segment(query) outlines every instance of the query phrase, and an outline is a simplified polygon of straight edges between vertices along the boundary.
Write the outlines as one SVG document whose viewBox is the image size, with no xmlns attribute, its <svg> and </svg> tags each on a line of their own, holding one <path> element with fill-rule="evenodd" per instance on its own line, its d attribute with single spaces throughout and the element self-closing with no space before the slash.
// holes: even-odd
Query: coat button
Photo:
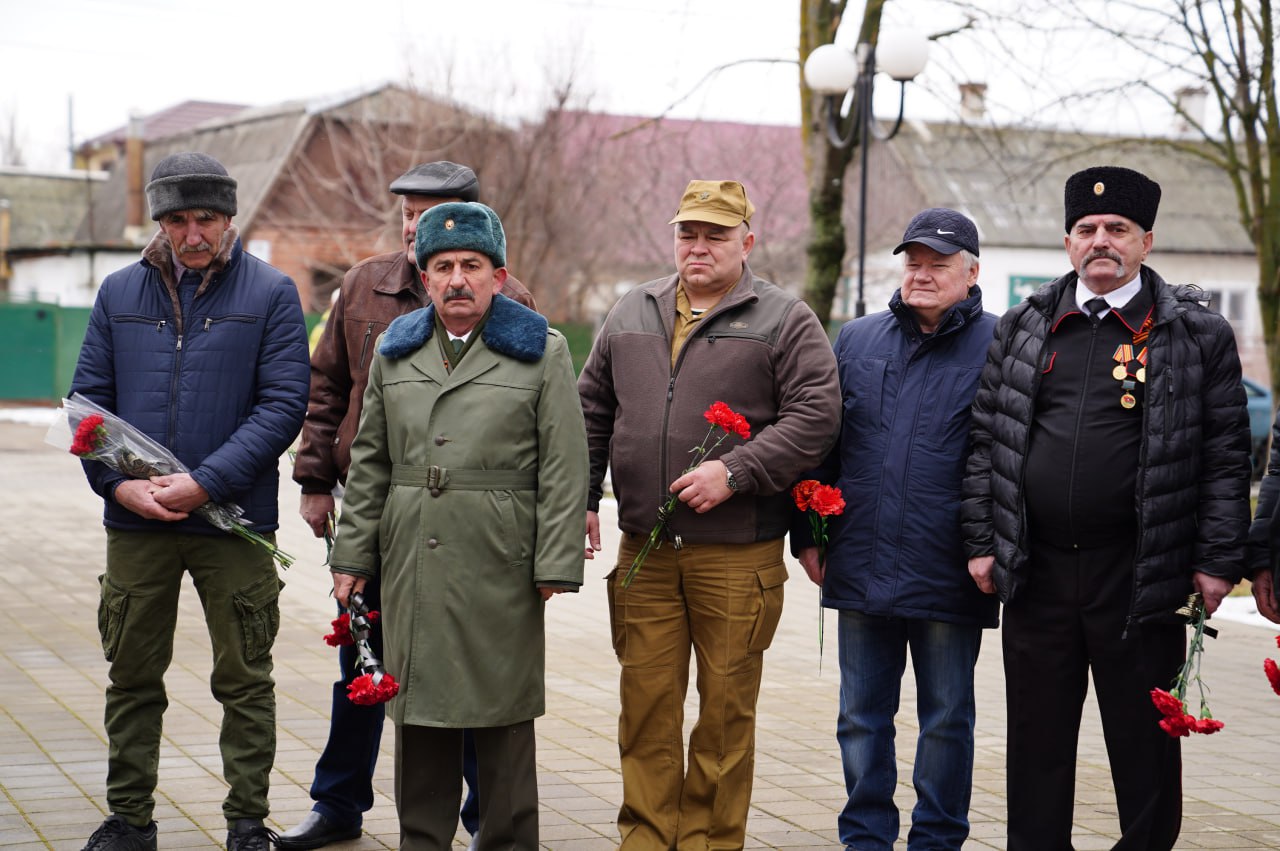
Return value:
<svg viewBox="0 0 1280 851">
<path fill-rule="evenodd" d="M 441 492 L 441 488 L 430 488 L 429 492 L 432 497 L 436 497 L 440 496 Z"/>
<path fill-rule="evenodd" d="M 439 544 L 438 540 L 434 538 L 431 538 L 426 541 L 426 545 L 429 549 L 433 549 L 437 548 Z"/>
<path fill-rule="evenodd" d="M 447 441 L 447 438 L 443 435 L 437 435 L 434 439 L 435 445 L 440 446 L 444 445 Z"/>
</svg>

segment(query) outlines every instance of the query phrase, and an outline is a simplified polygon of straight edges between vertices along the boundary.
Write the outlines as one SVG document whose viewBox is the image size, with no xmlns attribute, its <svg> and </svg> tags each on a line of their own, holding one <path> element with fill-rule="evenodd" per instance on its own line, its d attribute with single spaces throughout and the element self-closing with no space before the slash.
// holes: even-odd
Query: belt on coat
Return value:
<svg viewBox="0 0 1280 851">
<path fill-rule="evenodd" d="M 428 488 L 432 496 L 439 496 L 444 489 L 469 490 L 537 490 L 537 470 L 491 470 L 393 464 L 390 484 Z"/>
</svg>

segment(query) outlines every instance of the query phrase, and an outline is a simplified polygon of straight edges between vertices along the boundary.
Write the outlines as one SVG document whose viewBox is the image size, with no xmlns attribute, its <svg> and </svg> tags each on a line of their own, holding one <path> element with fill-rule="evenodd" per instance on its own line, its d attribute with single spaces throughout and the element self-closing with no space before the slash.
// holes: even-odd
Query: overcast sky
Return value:
<svg viewBox="0 0 1280 851">
<path fill-rule="evenodd" d="M 676 117 L 798 123 L 798 0 L 237 0 L 190 4 L 161 0 L 0 0 L 0 134 L 13 122 L 28 165 L 55 170 L 68 164 L 68 98 L 76 143 L 126 123 L 130 110 L 148 114 L 190 98 L 260 105 L 346 93 L 387 81 L 408 82 L 503 116 L 535 114 L 553 88 L 571 78 L 578 105 L 618 113 L 653 115 L 668 109 Z M 986 82 L 993 113 L 999 121 L 1035 120 L 1133 130 L 1163 130 L 1170 117 L 1145 107 L 1084 111 L 1068 118 L 1029 111 L 1034 94 L 1051 96 L 1079 81 L 1085 68 L 1090 34 L 1054 30 L 1027 48 L 1041 56 L 1052 50 L 1073 61 L 1070 74 L 1047 74 L 964 35 L 935 45 L 929 66 L 908 95 L 907 116 L 940 120 L 957 114 L 956 84 L 963 80 Z M 885 7 L 884 27 L 917 27 L 928 34 L 950 29 L 961 20 L 948 0 L 894 0 Z M 882 78 L 877 89 L 877 112 L 891 116 L 897 107 L 897 87 Z M 735 63 L 706 82 L 708 71 Z M 991 8 L 1018 0 L 986 0 Z M 1098 68 L 1118 67 L 1110 55 Z"/>
</svg>

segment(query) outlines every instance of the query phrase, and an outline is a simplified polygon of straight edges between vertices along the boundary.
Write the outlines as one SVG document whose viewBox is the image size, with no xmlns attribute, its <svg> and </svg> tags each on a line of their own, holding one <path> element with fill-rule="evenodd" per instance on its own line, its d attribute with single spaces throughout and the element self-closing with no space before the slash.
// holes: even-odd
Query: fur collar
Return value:
<svg viewBox="0 0 1280 851">
<path fill-rule="evenodd" d="M 142 258 L 160 271 L 163 280 L 171 290 L 176 290 L 177 284 L 175 269 L 173 248 L 162 227 L 142 251 Z M 217 253 L 209 265 L 203 272 L 199 291 L 203 293 L 213 275 L 222 271 L 231 264 L 239 233 L 233 222 L 224 233 Z"/>
<path fill-rule="evenodd" d="M 500 294 L 495 295 L 489 317 L 481 331 L 481 337 L 488 349 L 524 362 L 535 362 L 541 359 L 545 351 L 548 323 L 545 317 Z M 378 348 L 380 354 L 392 360 L 410 355 L 431 339 L 435 328 L 435 309 L 433 305 L 398 317 L 389 325 Z"/>
</svg>

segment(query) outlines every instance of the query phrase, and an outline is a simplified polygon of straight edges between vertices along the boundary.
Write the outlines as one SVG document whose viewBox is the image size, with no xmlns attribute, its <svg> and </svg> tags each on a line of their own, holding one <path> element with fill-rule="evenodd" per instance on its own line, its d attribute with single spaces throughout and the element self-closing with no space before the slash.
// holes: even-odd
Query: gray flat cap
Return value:
<svg viewBox="0 0 1280 851">
<path fill-rule="evenodd" d="M 401 195 L 408 194 L 452 198 L 457 198 L 463 201 L 478 201 L 479 196 L 478 179 L 471 168 L 448 161 L 438 161 L 416 165 L 390 184 L 390 192 Z"/>
</svg>

